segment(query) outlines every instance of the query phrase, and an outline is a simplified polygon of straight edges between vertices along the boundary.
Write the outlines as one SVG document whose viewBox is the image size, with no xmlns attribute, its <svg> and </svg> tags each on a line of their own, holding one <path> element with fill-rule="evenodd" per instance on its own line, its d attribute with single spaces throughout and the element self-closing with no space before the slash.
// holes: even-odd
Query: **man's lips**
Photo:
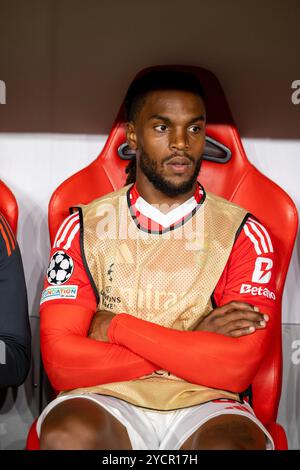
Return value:
<svg viewBox="0 0 300 470">
<path fill-rule="evenodd" d="M 166 163 L 169 165 L 190 165 L 191 163 L 190 159 L 189 159 L 186 157 L 185 157 L 178 156 L 174 157 Z"/>
<path fill-rule="evenodd" d="M 173 157 L 173 158 L 167 162 L 167 165 L 171 167 L 176 173 L 184 173 L 192 164 L 191 160 L 186 157 L 177 157 Z"/>
</svg>

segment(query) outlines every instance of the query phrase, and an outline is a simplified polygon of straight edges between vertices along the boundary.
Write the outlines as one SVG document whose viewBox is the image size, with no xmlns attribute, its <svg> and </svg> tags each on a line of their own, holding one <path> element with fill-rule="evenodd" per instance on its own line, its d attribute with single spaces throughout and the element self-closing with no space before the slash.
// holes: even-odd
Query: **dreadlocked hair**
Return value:
<svg viewBox="0 0 300 470">
<path fill-rule="evenodd" d="M 134 183 L 135 183 L 136 179 L 136 157 L 133 157 L 128 164 L 125 170 L 125 171 L 127 175 L 125 186 L 126 185 Z"/>
</svg>

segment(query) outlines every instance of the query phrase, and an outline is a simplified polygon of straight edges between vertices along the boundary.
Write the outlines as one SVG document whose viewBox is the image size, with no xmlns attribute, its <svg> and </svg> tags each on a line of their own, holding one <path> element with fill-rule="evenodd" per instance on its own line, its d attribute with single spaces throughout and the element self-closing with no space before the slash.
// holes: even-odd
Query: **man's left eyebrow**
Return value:
<svg viewBox="0 0 300 470">
<path fill-rule="evenodd" d="M 153 119 L 162 120 L 168 123 L 172 122 L 171 121 L 167 116 L 163 116 L 158 114 L 155 114 L 150 116 L 149 120 Z M 204 115 L 200 115 L 193 118 L 189 121 L 189 124 L 191 124 L 198 121 L 205 121 L 205 117 Z"/>
<path fill-rule="evenodd" d="M 198 121 L 205 121 L 205 117 L 204 115 L 200 115 L 192 119 L 192 120 L 188 123 L 191 124 Z"/>
<path fill-rule="evenodd" d="M 153 119 L 162 120 L 168 123 L 172 122 L 171 121 L 168 117 L 157 114 L 153 114 L 155 115 L 151 115 L 149 119 L 149 120 Z"/>
</svg>

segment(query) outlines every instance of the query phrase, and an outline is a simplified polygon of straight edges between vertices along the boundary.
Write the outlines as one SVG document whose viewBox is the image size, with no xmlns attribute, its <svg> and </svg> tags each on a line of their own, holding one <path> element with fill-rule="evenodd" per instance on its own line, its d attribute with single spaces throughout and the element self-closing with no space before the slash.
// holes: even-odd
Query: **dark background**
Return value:
<svg viewBox="0 0 300 470">
<path fill-rule="evenodd" d="M 296 0 L 265 0 L 261 1 L 231 0 L 48 0 L 0 0 L 0 79 L 7 83 L 7 105 L 0 107 L 0 131 L 23 132 L 53 132 L 107 134 L 129 83 L 138 70 L 150 65 L 165 64 L 188 64 L 206 67 L 215 73 L 222 83 L 242 137 L 300 138 L 300 107 L 291 104 L 291 82 L 300 78 L 300 2 Z"/>
</svg>

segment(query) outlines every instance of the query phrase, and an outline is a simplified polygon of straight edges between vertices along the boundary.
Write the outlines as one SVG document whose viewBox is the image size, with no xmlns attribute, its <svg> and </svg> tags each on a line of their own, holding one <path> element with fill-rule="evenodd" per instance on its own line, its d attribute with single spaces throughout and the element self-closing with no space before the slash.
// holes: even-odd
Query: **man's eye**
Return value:
<svg viewBox="0 0 300 470">
<path fill-rule="evenodd" d="M 190 126 L 189 130 L 193 133 L 195 134 L 196 133 L 200 132 L 201 128 L 198 126 L 192 125 L 194 126 Z"/>
<path fill-rule="evenodd" d="M 163 132 L 167 130 L 167 126 L 163 124 L 159 125 L 158 125 L 154 127 L 154 128 L 160 132 Z"/>
</svg>

